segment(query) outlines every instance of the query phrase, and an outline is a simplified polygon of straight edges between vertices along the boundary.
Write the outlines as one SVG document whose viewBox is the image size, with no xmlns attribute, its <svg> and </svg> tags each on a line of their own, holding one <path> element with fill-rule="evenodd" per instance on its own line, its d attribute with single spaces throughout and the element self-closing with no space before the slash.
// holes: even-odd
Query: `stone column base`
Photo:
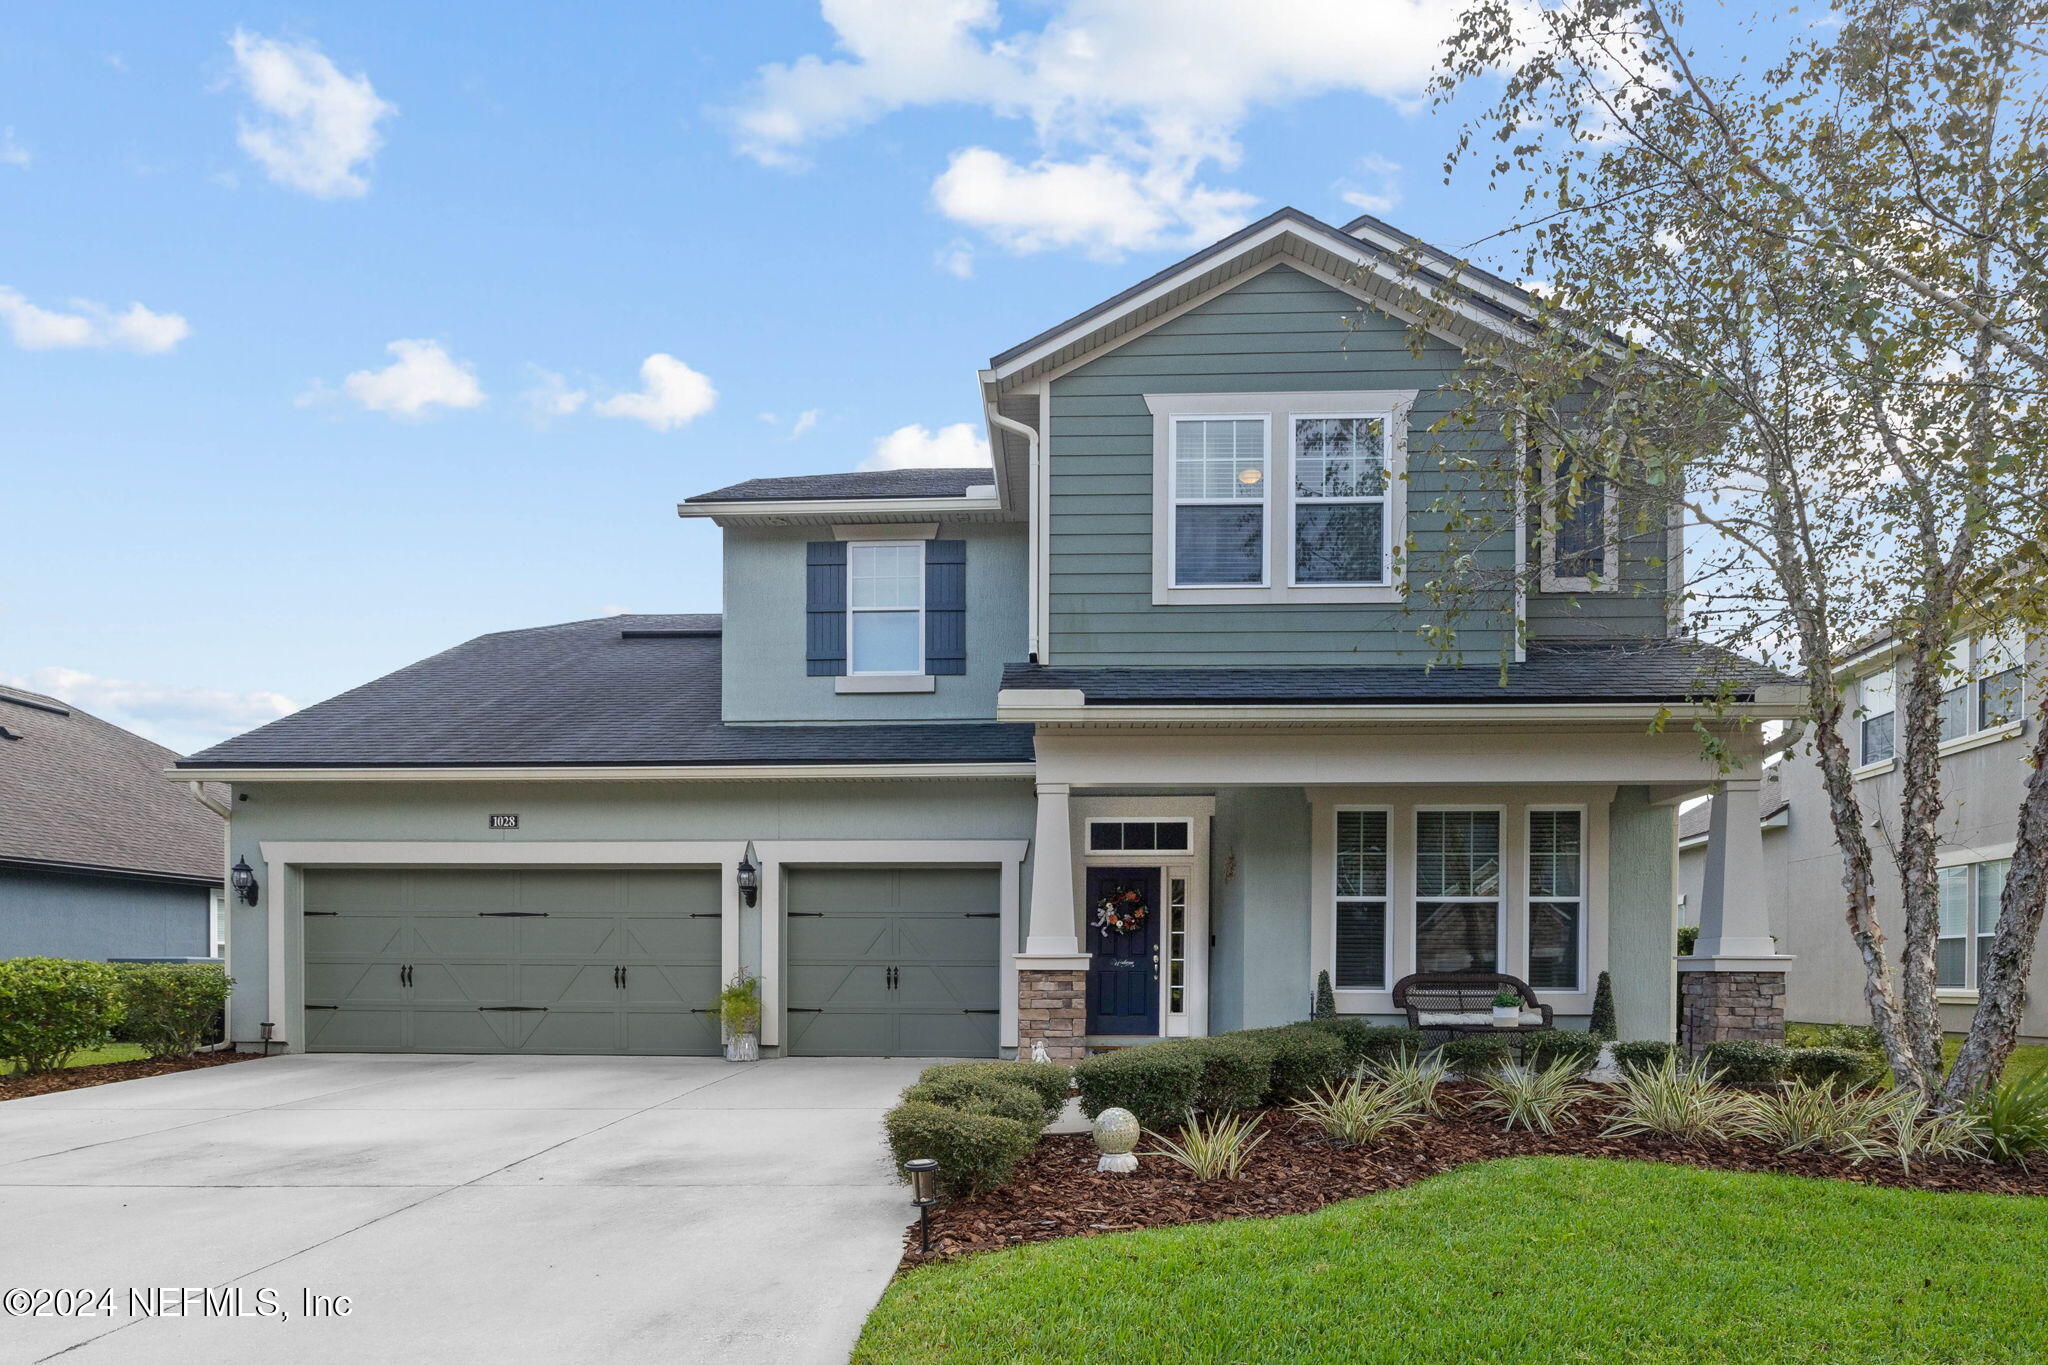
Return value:
<svg viewBox="0 0 2048 1365">
<path fill-rule="evenodd" d="M 1783 971 L 1712 971 L 1686 970 L 1679 973 L 1682 1038 L 1687 1051 L 1696 1055 L 1712 1042 L 1741 1040 L 1783 1043 L 1785 1036 L 1784 1001 L 1787 980 Z"/>
<path fill-rule="evenodd" d="M 1086 969 L 1039 969 L 1020 966 L 1018 977 L 1018 1057 L 1031 1060 L 1034 1044 L 1042 1041 L 1050 1061 L 1072 1064 L 1085 1056 Z"/>
</svg>

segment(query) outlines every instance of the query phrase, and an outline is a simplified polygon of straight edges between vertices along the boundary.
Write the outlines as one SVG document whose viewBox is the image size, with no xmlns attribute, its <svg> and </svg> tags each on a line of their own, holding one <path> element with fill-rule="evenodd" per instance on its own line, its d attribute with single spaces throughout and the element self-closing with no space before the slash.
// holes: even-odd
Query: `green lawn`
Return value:
<svg viewBox="0 0 2048 1365">
<path fill-rule="evenodd" d="M 73 1054 L 65 1064 L 66 1068 L 108 1063 L 141 1060 L 146 1056 L 145 1049 L 135 1044 L 116 1043 L 102 1048 L 84 1050 Z M 0 1075 L 11 1074 L 11 1068 L 0 1059 Z"/>
<path fill-rule="evenodd" d="M 2039 1361 L 2048 1338 L 2048 1296 L 2039 1291 L 2039 1268 L 2048 1257 L 2048 1200 L 1898 1191 L 1836 1182 L 1574 1158 L 1526 1158 L 1465 1167 L 1439 1178 L 1303 1216 L 1228 1222 L 1043 1243 L 917 1270 L 894 1283 L 870 1318 L 854 1357 L 855 1364 L 1180 1361 L 1257 1365 L 1506 1362 L 1972 1362 Z"/>
</svg>

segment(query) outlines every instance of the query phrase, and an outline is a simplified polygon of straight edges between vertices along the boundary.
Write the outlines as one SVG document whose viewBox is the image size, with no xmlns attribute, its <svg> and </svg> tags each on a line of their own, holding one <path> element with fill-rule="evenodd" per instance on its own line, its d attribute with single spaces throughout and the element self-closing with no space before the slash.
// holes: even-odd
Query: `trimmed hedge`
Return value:
<svg viewBox="0 0 2048 1365">
<path fill-rule="evenodd" d="M 1243 1031 L 1175 1042 L 1166 1046 L 1192 1052 L 1202 1060 L 1203 1070 L 1195 1107 L 1207 1113 L 1223 1113 L 1259 1107 L 1271 1087 L 1277 1052 L 1274 1041 L 1257 1032 Z"/>
<path fill-rule="evenodd" d="M 1521 1047 L 1522 1060 L 1533 1065 L 1547 1066 L 1561 1060 L 1572 1060 L 1588 1070 L 1597 1064 L 1604 1040 L 1592 1033 L 1567 1030 L 1547 1030 L 1524 1035 Z"/>
<path fill-rule="evenodd" d="M 1022 1085 L 1037 1095 L 1042 1105 L 1046 1123 L 1058 1117 L 1072 1089 L 1072 1068 L 1059 1063 L 1020 1061 L 972 1061 L 940 1064 L 926 1068 L 920 1075 L 919 1082 L 932 1082 L 943 1078 L 964 1077 L 984 1077 L 1009 1085 Z"/>
<path fill-rule="evenodd" d="M 1340 1039 L 1345 1049 L 1345 1068 L 1354 1072 L 1363 1065 L 1416 1056 L 1427 1046 L 1427 1040 L 1420 1031 L 1401 1026 L 1374 1025 L 1359 1016 L 1340 1016 L 1335 1018 L 1309 1021 L 1309 1026 L 1327 1031 Z"/>
<path fill-rule="evenodd" d="M 985 1114 L 1010 1119 L 1025 1126 L 1036 1135 L 1046 1122 L 1038 1094 L 1026 1087 L 983 1076 L 952 1076 L 917 1083 L 903 1092 L 901 1101 L 930 1103 L 970 1114 Z"/>
<path fill-rule="evenodd" d="M 1346 1049 L 1342 1041 L 1324 1029 L 1299 1024 L 1253 1031 L 1255 1035 L 1268 1041 L 1273 1049 L 1270 1080 L 1265 1096 L 1269 1103 L 1283 1103 L 1302 1098 L 1347 1074 Z"/>
<path fill-rule="evenodd" d="M 1718 1073 L 1720 1081 L 1735 1084 L 1761 1084 L 1779 1081 L 1784 1077 L 1788 1063 L 1788 1050 L 1781 1045 L 1759 1041 L 1727 1040 L 1708 1044 L 1701 1054 L 1708 1073 Z"/>
<path fill-rule="evenodd" d="M 1785 1071 L 1791 1078 L 1815 1085 L 1834 1082 L 1844 1086 L 1854 1086 L 1871 1071 L 1870 1059 L 1862 1052 L 1846 1048 L 1828 1047 L 1790 1048 L 1787 1053 Z"/>
<path fill-rule="evenodd" d="M 116 1039 L 141 1045 L 154 1060 L 188 1057 L 207 1042 L 217 1016 L 224 1009 L 233 983 L 222 966 L 210 963 L 184 964 L 116 964 L 125 1010 L 124 1022 L 115 1030 Z"/>
<path fill-rule="evenodd" d="M 74 1051 L 107 1045 L 124 1016 L 125 1009 L 120 972 L 105 963 L 27 956 L 0 962 L 0 1059 L 29 1074 L 59 1068 Z"/>
<path fill-rule="evenodd" d="M 899 1176 L 908 1180 L 904 1167 L 911 1159 L 930 1158 L 938 1161 L 940 1188 L 950 1196 L 963 1197 L 999 1188 L 1011 1178 L 1018 1164 L 1031 1150 L 1039 1137 L 1035 1129 L 1013 1119 L 990 1114 L 969 1113 L 923 1100 L 908 1100 L 889 1110 L 882 1121 Z"/>
<path fill-rule="evenodd" d="M 1130 1111 L 1145 1127 L 1158 1130 L 1183 1122 L 1188 1112 L 1199 1107 L 1210 1057 L 1182 1040 L 1122 1049 L 1087 1057 L 1073 1067 L 1083 1113 L 1092 1119 L 1107 1108 L 1120 1107 Z"/>
<path fill-rule="evenodd" d="M 1638 1040 L 1613 1043 L 1613 1057 L 1618 1068 L 1626 1073 L 1633 1073 L 1658 1070 L 1674 1052 L 1674 1044 L 1658 1040 Z"/>
<path fill-rule="evenodd" d="M 1506 1065 L 1511 1059 L 1507 1040 L 1503 1037 L 1483 1035 L 1468 1035 L 1454 1038 L 1441 1046 L 1437 1055 L 1454 1072 L 1462 1078 L 1473 1079 Z"/>
</svg>

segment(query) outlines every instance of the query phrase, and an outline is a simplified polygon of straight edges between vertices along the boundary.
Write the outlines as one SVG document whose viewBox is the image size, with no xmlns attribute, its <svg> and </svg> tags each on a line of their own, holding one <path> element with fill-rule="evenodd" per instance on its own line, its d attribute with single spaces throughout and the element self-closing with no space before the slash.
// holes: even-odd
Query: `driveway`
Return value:
<svg viewBox="0 0 2048 1365">
<path fill-rule="evenodd" d="M 181 1362 L 431 1360 L 438 1362 L 842 1362 L 893 1269 L 911 1206 L 888 1168 L 878 1117 L 925 1063 L 906 1060 L 773 1060 L 739 1066 L 714 1059 L 320 1055 L 281 1057 L 0 1103 L 0 1288 L 90 1291 L 92 1317 L 0 1317 L 0 1362 Z M 348 1299 L 346 1315 L 306 1316 L 309 1295 Z M 238 1289 L 240 1299 L 191 1297 L 178 1317 L 179 1287 Z M 129 1290 L 161 1293 L 166 1312 L 142 1312 Z"/>
</svg>

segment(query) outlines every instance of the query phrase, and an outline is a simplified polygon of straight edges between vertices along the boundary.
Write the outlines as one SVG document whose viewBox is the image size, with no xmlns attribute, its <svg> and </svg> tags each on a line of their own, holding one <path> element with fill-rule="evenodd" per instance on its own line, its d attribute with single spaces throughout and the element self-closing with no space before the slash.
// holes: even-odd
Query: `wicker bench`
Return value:
<svg viewBox="0 0 2048 1365">
<path fill-rule="evenodd" d="M 1409 1025 L 1442 1042 L 1452 1037 L 1480 1034 L 1532 1032 L 1553 1029 L 1553 1008 L 1539 1001 L 1528 983 L 1507 974 L 1483 972 L 1415 973 L 1398 980 L 1393 991 L 1394 1005 L 1405 1012 Z M 1504 989 L 1514 990 L 1523 1001 L 1523 1022 L 1513 1027 L 1496 1026 L 1490 1018 L 1494 995 Z M 1447 1022 L 1443 1016 L 1475 1016 L 1468 1022 Z"/>
</svg>

